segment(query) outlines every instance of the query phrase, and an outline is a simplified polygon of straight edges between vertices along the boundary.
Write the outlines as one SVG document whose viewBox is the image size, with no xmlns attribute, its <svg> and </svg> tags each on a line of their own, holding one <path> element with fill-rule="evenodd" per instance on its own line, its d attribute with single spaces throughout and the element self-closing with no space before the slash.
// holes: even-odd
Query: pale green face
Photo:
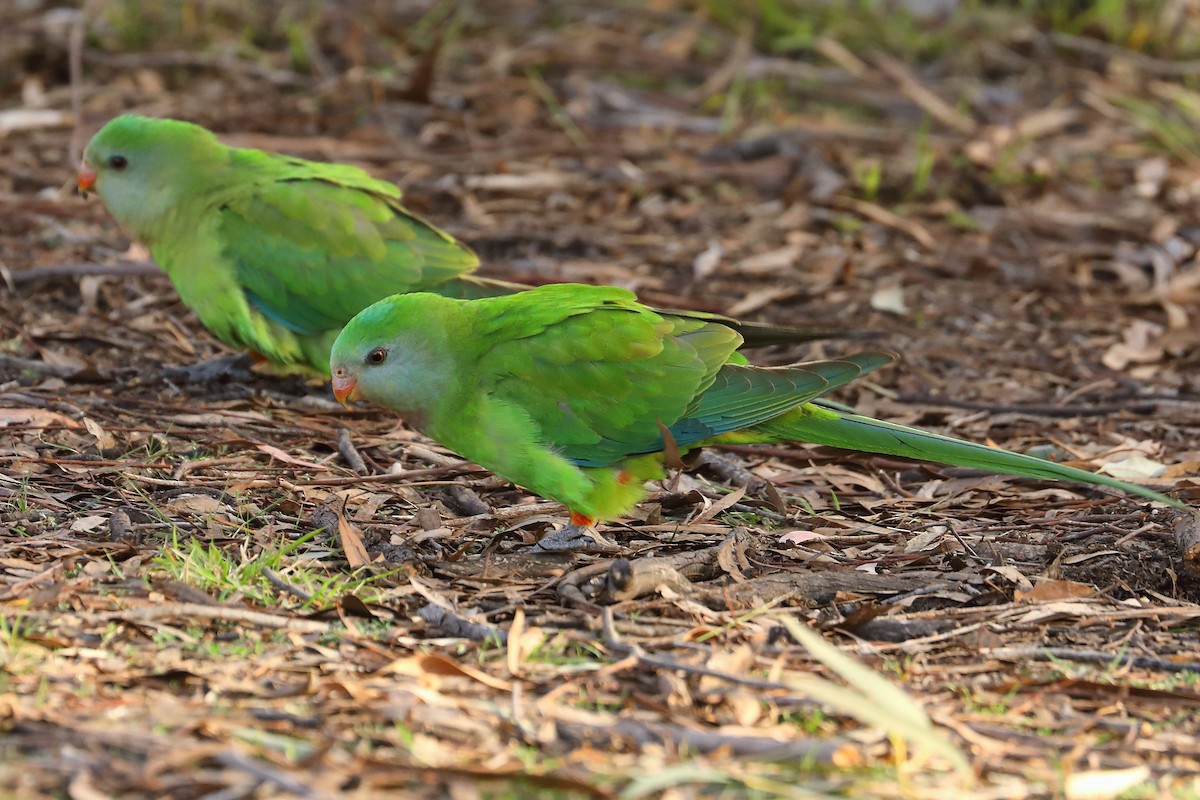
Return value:
<svg viewBox="0 0 1200 800">
<path fill-rule="evenodd" d="M 146 239 L 158 221 L 188 195 L 193 194 L 214 174 L 224 150 L 209 131 L 189 123 L 125 115 L 112 120 L 96 134 L 86 148 L 79 173 L 80 190 L 95 189 L 111 214 L 137 238 Z"/>
<path fill-rule="evenodd" d="M 460 302 L 427 293 L 411 293 L 388 297 L 366 308 L 349 322 L 336 339 L 331 352 L 332 387 L 335 395 L 343 405 L 358 399 L 368 400 L 404 414 L 424 416 L 444 404 L 446 389 L 452 382 L 457 365 L 445 322 L 456 313 Z"/>
</svg>

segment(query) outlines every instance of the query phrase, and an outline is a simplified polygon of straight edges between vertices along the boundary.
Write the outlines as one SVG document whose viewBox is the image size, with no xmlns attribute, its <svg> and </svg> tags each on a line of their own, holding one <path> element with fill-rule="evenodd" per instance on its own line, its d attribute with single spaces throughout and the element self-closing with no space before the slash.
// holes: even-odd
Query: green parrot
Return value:
<svg viewBox="0 0 1200 800">
<path fill-rule="evenodd" d="M 663 477 L 666 453 L 684 452 L 707 445 L 798 441 L 927 460 L 1017 475 L 1108 486 L 1183 509 L 1183 503 L 1149 489 L 1060 464 L 815 405 L 813 399 L 895 359 L 890 353 L 866 352 L 844 358 L 771 368 L 749 366 L 735 353 L 742 340 L 735 330 L 719 323 L 652 309 L 621 288 L 562 284 L 547 286 L 511 295 L 466 301 L 418 293 L 388 297 L 364 310 L 345 326 L 332 348 L 332 391 L 343 405 L 362 398 L 396 411 L 431 438 L 508 480 L 569 507 L 573 527 L 619 517 L 646 495 L 645 481 Z"/>
<path fill-rule="evenodd" d="M 392 294 L 423 290 L 451 297 L 470 298 L 509 293 L 529 287 L 469 275 L 479 264 L 474 252 L 408 210 L 400 203 L 401 190 L 350 165 L 314 162 L 258 150 L 227 147 L 205 128 L 182 121 L 125 115 L 109 121 L 89 142 L 77 178 L 81 192 L 94 190 L 126 232 L 143 243 L 171 279 L 182 300 L 219 340 L 237 349 L 248 349 L 283 372 L 304 372 L 328 376 L 330 348 L 341 327 L 366 306 Z M 805 330 L 739 322 L 696 312 L 695 318 L 719 320 L 739 330 L 749 346 L 862 335 L 857 333 Z"/>
</svg>

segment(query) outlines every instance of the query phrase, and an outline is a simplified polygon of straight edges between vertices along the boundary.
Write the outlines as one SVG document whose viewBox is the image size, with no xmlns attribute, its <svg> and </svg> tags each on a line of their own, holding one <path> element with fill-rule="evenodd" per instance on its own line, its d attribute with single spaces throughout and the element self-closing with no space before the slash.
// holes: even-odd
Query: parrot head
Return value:
<svg viewBox="0 0 1200 800">
<path fill-rule="evenodd" d="M 222 165 L 226 150 L 210 132 L 198 126 L 179 121 L 124 115 L 115 118 L 99 130 L 88 144 L 78 171 L 78 188 L 83 194 L 95 190 L 113 216 L 137 238 L 146 239 L 158 221 L 183 198 L 200 194 Z"/>
<path fill-rule="evenodd" d="M 454 368 L 454 351 L 445 321 L 454 317 L 460 302 L 429 293 L 407 293 L 385 298 L 364 309 L 343 328 L 333 345 L 331 353 L 332 390 L 339 402 L 346 406 L 356 400 L 367 400 L 411 416 L 419 417 L 442 404 L 444 392 Z"/>
</svg>

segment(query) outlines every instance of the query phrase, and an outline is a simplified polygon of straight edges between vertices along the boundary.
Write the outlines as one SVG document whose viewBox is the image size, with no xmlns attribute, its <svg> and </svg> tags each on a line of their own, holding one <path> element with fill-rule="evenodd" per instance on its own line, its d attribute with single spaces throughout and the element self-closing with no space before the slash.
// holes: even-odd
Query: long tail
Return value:
<svg viewBox="0 0 1200 800">
<path fill-rule="evenodd" d="M 1017 476 L 1060 480 L 1111 487 L 1181 509 L 1188 509 L 1186 504 L 1153 490 L 1107 476 L 1017 453 L 853 414 L 842 413 L 808 404 L 750 429 L 718 437 L 711 443 L 761 443 L 793 440 L 854 450 L 926 460 L 956 466 L 982 469 Z"/>
</svg>

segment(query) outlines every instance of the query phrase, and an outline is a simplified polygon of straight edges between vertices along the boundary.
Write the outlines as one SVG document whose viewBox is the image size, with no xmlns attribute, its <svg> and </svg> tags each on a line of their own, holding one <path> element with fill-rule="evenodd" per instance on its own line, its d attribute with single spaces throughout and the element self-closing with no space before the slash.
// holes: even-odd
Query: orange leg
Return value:
<svg viewBox="0 0 1200 800">
<path fill-rule="evenodd" d="M 594 519 L 573 510 L 570 510 L 570 520 L 571 524 L 581 527 L 589 527 L 594 525 L 595 521 Z"/>
</svg>

